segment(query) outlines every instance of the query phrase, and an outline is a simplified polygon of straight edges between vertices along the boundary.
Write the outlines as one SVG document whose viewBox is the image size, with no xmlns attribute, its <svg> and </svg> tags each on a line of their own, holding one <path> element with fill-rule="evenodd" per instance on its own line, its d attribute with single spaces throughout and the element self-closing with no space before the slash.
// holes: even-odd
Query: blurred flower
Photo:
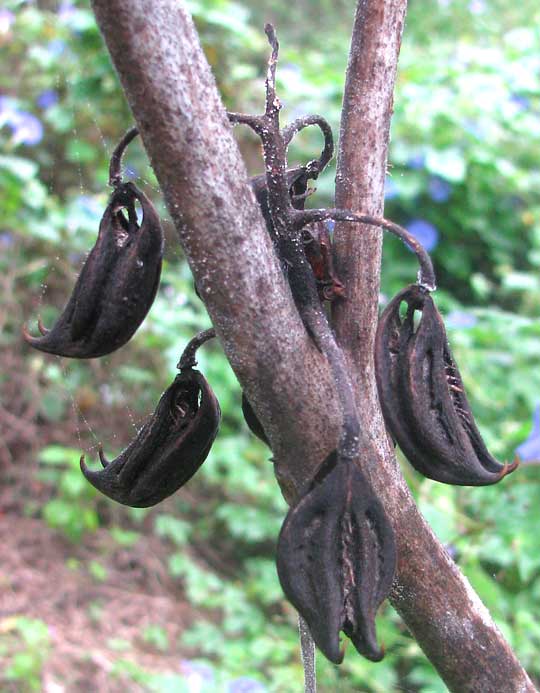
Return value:
<svg viewBox="0 0 540 693">
<path fill-rule="evenodd" d="M 422 153 L 417 153 L 412 156 L 407 160 L 407 164 L 410 168 L 418 170 L 424 167 L 425 163 L 425 155 Z"/>
<path fill-rule="evenodd" d="M 47 46 L 47 51 L 51 57 L 59 57 L 63 52 L 66 47 L 66 43 L 59 39 L 54 39 L 49 42 Z"/>
<path fill-rule="evenodd" d="M 451 194 L 451 185 L 445 180 L 437 176 L 434 176 L 430 178 L 428 185 L 428 193 L 432 200 L 436 202 L 443 202 L 447 201 Z"/>
<path fill-rule="evenodd" d="M 466 311 L 453 310 L 446 316 L 445 321 L 446 326 L 451 328 L 466 329 L 474 327 L 478 321 L 476 316 L 470 313 L 464 312 Z"/>
<path fill-rule="evenodd" d="M 13 245 L 15 241 L 13 234 L 9 232 L 2 232 L 4 233 L 0 233 L 0 248 L 5 249 Z"/>
<path fill-rule="evenodd" d="M 60 20 L 65 21 L 70 19 L 76 11 L 76 9 L 71 1 L 72 0 L 62 0 L 59 5 L 57 14 Z"/>
<path fill-rule="evenodd" d="M 257 681 L 247 677 L 241 677 L 230 682 L 227 687 L 227 693 L 266 693 L 267 688 Z"/>
<path fill-rule="evenodd" d="M 212 669 L 209 665 L 183 660 L 181 663 L 181 670 L 186 680 L 187 688 L 188 693 L 201 693 L 209 685 L 214 683 L 214 673 Z"/>
<path fill-rule="evenodd" d="M 387 177 L 385 180 L 384 195 L 385 199 L 393 199 L 399 196 L 399 192 L 398 187 L 392 179 Z"/>
<path fill-rule="evenodd" d="M 41 121 L 31 113 L 20 111 L 10 124 L 13 131 L 13 142 L 16 144 L 25 144 L 29 146 L 33 146 L 40 142 L 43 136 L 43 127 Z"/>
<path fill-rule="evenodd" d="M 333 233 L 335 228 L 335 221 L 333 220 L 327 220 L 324 222 L 330 235 L 331 237 Z"/>
<path fill-rule="evenodd" d="M 56 104 L 59 98 L 58 94 L 55 90 L 49 89 L 45 90 L 38 95 L 36 102 L 39 107 L 43 109 L 47 109 Z"/>
<path fill-rule="evenodd" d="M 523 463 L 532 463 L 536 462 L 540 463 L 540 403 L 537 404 L 533 413 L 533 428 L 527 440 L 516 448 L 515 452 Z"/>
<path fill-rule="evenodd" d="M 509 100 L 515 106 L 517 111 L 520 112 L 525 111 L 530 109 L 531 104 L 530 99 L 518 93 L 512 93 Z"/>
<path fill-rule="evenodd" d="M 486 5 L 485 0 L 472 0 L 469 4 L 469 11 L 473 14 L 481 14 L 485 12 L 487 8 Z"/>
<path fill-rule="evenodd" d="M 406 227 L 410 234 L 414 236 L 424 247 L 429 252 L 433 250 L 438 244 L 439 233 L 436 227 L 430 223 L 422 219 L 413 219 Z"/>
<path fill-rule="evenodd" d="M 0 128 L 6 125 L 12 129 L 12 140 L 15 145 L 20 144 L 24 144 L 32 146 L 40 142 L 43 136 L 43 126 L 41 122 L 37 117 L 30 113 L 19 109 L 15 100 L 5 96 L 0 96 Z"/>
<path fill-rule="evenodd" d="M 6 35 L 10 32 L 11 27 L 15 20 L 15 17 L 13 13 L 6 9 L 0 9 L 0 36 Z"/>
</svg>

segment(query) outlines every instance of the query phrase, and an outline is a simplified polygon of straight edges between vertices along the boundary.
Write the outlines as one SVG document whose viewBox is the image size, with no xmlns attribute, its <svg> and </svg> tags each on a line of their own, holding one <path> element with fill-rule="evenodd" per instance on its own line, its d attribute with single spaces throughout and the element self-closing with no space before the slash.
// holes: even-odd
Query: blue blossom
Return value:
<svg viewBox="0 0 540 693">
<path fill-rule="evenodd" d="M 385 199 L 393 199 L 399 196 L 399 191 L 397 186 L 394 181 L 390 178 L 386 178 L 385 181 L 384 191 L 384 195 Z"/>
<path fill-rule="evenodd" d="M 49 108 L 57 103 L 59 99 L 58 93 L 55 90 L 49 89 L 45 90 L 39 94 L 36 100 L 37 105 L 44 110 Z"/>
<path fill-rule="evenodd" d="M 333 235 L 335 228 L 335 221 L 333 220 L 327 220 L 324 222 L 331 237 Z"/>
<path fill-rule="evenodd" d="M 43 136 L 43 126 L 41 122 L 37 117 L 30 113 L 19 109 L 15 100 L 5 96 L 0 96 L 0 128 L 7 125 L 12 131 L 12 140 L 15 145 L 20 144 L 24 144 L 32 146 L 40 142 Z"/>
<path fill-rule="evenodd" d="M 422 153 L 416 153 L 407 160 L 407 165 L 411 168 L 416 170 L 424 168 L 425 164 L 425 155 Z"/>
<path fill-rule="evenodd" d="M 474 327 L 477 324 L 478 320 L 476 316 L 468 312 L 457 310 L 453 310 L 446 316 L 445 321 L 446 326 L 450 328 L 467 329 Z"/>
<path fill-rule="evenodd" d="M 8 232 L 2 232 L 4 233 L 0 233 L 0 248 L 4 249 L 8 248 L 14 244 L 15 240 L 15 239 L 12 233 Z"/>
<path fill-rule="evenodd" d="M 15 15 L 10 11 L 6 9 L 0 9 L 0 35 L 7 35 L 11 28 L 11 27 L 15 20 Z"/>
<path fill-rule="evenodd" d="M 59 39 L 54 39 L 49 42 L 47 46 L 47 51 L 51 57 L 55 58 L 60 56 L 64 51 L 66 47 L 66 43 Z"/>
<path fill-rule="evenodd" d="M 64 0 L 59 4 L 58 11 L 58 16 L 60 20 L 64 21 L 68 21 L 75 14 L 76 10 L 71 0 Z"/>
<path fill-rule="evenodd" d="M 227 687 L 227 693 L 267 693 L 267 688 L 257 681 L 247 677 L 241 677 L 230 682 Z"/>
<path fill-rule="evenodd" d="M 518 446 L 514 451 L 523 463 L 527 463 L 540 462 L 540 403 L 537 404 L 533 413 L 533 428 L 527 440 Z"/>
<path fill-rule="evenodd" d="M 487 9 L 485 0 L 471 0 L 469 3 L 469 11 L 473 14 L 479 15 L 484 13 Z"/>
<path fill-rule="evenodd" d="M 439 232 L 435 226 L 423 219 L 413 219 L 406 227 L 410 234 L 414 236 L 424 247 L 429 252 L 433 250 L 438 244 Z"/>
<path fill-rule="evenodd" d="M 214 683 L 214 673 L 212 668 L 208 665 L 187 660 L 183 660 L 181 663 L 181 671 L 186 681 L 188 693 L 202 693 L 209 685 Z"/>
<path fill-rule="evenodd" d="M 451 185 L 444 179 L 438 176 L 434 176 L 430 178 L 428 185 L 428 193 L 432 200 L 436 202 L 446 202 L 449 198 L 451 194 Z"/>
<path fill-rule="evenodd" d="M 529 110 L 531 105 L 530 99 L 518 93 L 512 93 L 509 100 L 515 106 L 517 111 L 520 112 Z"/>
<path fill-rule="evenodd" d="M 40 120 L 31 113 L 23 111 L 19 111 L 9 124 L 13 132 L 13 140 L 14 144 L 24 144 L 29 146 L 33 146 L 39 143 L 43 136 L 43 126 Z"/>
</svg>

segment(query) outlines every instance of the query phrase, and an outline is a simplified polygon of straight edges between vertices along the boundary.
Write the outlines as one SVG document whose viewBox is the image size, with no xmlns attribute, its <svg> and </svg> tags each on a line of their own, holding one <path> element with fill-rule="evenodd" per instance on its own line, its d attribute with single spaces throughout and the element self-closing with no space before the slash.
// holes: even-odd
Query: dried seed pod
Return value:
<svg viewBox="0 0 540 693">
<path fill-rule="evenodd" d="M 108 463 L 100 450 L 100 459 L 105 469 L 98 471 L 89 470 L 81 457 L 81 470 L 90 483 L 105 495 L 120 503 L 133 507 L 148 507 L 156 504 L 175 492 L 194 475 L 206 458 L 218 431 L 221 416 L 219 404 L 204 376 L 198 371 L 188 367 L 181 372 L 161 397 L 154 413 L 127 448 L 115 459 Z"/>
<path fill-rule="evenodd" d="M 383 509 L 357 465 L 350 460 L 340 459 L 335 451 L 327 457 L 307 491 L 289 511 L 279 535 L 277 551 L 277 570 L 282 587 L 287 597 L 306 621 L 317 646 L 330 661 L 339 664 L 343 658 L 343 652 L 340 648 L 339 631 L 343 630 L 361 654 L 374 662 L 382 659 L 384 652 L 377 642 L 375 627 L 375 613 L 391 589 L 396 563 L 396 551 L 393 531 Z"/>
<path fill-rule="evenodd" d="M 380 319 L 377 331 L 375 353 L 376 372 L 379 397 L 386 424 L 390 432 L 411 464 L 426 477 L 445 483 L 460 485 L 487 485 L 495 483 L 516 468 L 517 464 L 503 465 L 490 455 L 475 424 L 460 375 L 451 353 L 442 319 L 429 293 L 417 285 L 411 285 L 402 291 L 390 302 Z M 403 302 L 407 305 L 405 317 L 400 317 L 400 307 Z M 414 319 L 415 310 L 422 313 L 416 328 Z"/>
<path fill-rule="evenodd" d="M 112 194 L 100 224 L 97 240 L 80 273 L 69 301 L 52 329 L 47 331 L 39 322 L 41 337 L 33 337 L 23 328 L 24 339 L 34 348 L 57 355 L 79 358 L 94 358 L 113 352 L 129 340 L 141 324 L 152 304 L 159 284 L 163 251 L 163 234 L 158 216 L 150 200 L 133 183 L 119 184 Z M 141 205 L 143 217 L 139 226 L 135 205 L 137 199 Z"/>
<path fill-rule="evenodd" d="M 269 447 L 271 446 L 262 426 L 251 405 L 244 393 L 242 393 L 242 410 L 244 418 L 251 432 Z"/>
</svg>

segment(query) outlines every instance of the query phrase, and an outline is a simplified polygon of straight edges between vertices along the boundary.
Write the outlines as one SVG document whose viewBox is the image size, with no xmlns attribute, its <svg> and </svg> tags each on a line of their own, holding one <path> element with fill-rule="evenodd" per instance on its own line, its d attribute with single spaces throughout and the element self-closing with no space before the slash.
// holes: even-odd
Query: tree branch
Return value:
<svg viewBox="0 0 540 693">
<path fill-rule="evenodd" d="M 335 445 L 340 431 L 341 416 L 329 364 L 312 343 L 298 314 L 248 184 L 246 172 L 189 15 L 177 0 L 92 0 L 92 4 L 195 278 L 224 349 L 272 444 L 279 479 L 286 496 L 291 499 Z M 452 690 L 485 692 L 498 690 L 533 691 L 533 687 L 483 607 L 418 514 L 388 446 L 376 396 L 371 357 L 376 314 L 380 252 L 379 231 L 350 229 L 339 232 L 339 255 L 349 298 L 335 318 L 339 336 L 357 367 L 354 371 L 364 426 L 363 443 L 367 452 L 367 469 L 393 520 L 399 542 L 399 579 L 395 587 L 393 602 Z M 405 0 L 372 0 L 359 3 L 349 68 L 338 181 L 338 204 L 380 217 L 393 81 L 405 7 Z M 350 171 L 363 171 L 362 177 L 354 181 Z M 343 261 L 348 251 L 352 262 Z"/>
<path fill-rule="evenodd" d="M 360 233 L 348 224 L 337 224 L 336 229 L 336 271 L 347 287 L 347 301 L 339 302 L 334 311 L 334 323 L 339 342 L 346 351 L 355 385 L 367 459 L 366 470 L 394 525 L 398 547 L 398 570 L 391 601 L 450 689 L 457 692 L 534 691 L 534 687 L 492 620 L 489 613 L 420 515 L 398 467 L 388 440 L 377 397 L 373 360 L 374 338 L 377 322 L 382 234 L 379 230 L 363 228 Z M 343 106 L 336 188 L 336 206 L 382 217 L 388 141 L 393 103 L 393 90 L 407 0 L 359 0 L 354 25 Z"/>
<path fill-rule="evenodd" d="M 294 488 L 312 476 L 313 468 L 327 456 L 339 432 L 341 416 L 331 375 L 324 358 L 305 331 L 281 271 L 257 204 L 249 187 L 246 171 L 213 78 L 187 10 L 176 0 L 93 0 L 92 6 L 132 110 L 195 279 L 229 361 L 271 441 L 276 464 L 276 471 L 286 497 L 293 498 Z"/>
</svg>

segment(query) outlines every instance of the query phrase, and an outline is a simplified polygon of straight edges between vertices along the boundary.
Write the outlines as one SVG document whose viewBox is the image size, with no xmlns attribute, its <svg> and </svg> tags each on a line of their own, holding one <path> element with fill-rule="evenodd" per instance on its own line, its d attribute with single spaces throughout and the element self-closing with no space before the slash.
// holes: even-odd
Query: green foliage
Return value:
<svg viewBox="0 0 540 693">
<path fill-rule="evenodd" d="M 438 234 L 433 253 L 440 286 L 436 299 L 448 323 L 449 337 L 477 419 L 490 449 L 501 459 L 508 459 L 529 433 L 532 412 L 539 399 L 540 281 L 540 176 L 538 171 L 540 92 L 540 11 L 536 0 L 517 3 L 425 0 L 411 3 L 400 60 L 387 181 L 386 216 L 406 225 L 415 220 L 429 221 Z M 270 691 L 297 691 L 302 677 L 294 611 L 283 599 L 273 563 L 274 545 L 286 507 L 275 482 L 268 451 L 248 433 L 240 414 L 240 388 L 217 346 L 205 346 L 199 361 L 221 403 L 224 415 L 221 431 L 210 456 L 188 488 L 154 512 L 148 524 L 148 510 L 124 510 L 99 497 L 78 471 L 81 450 L 64 447 L 74 417 L 81 449 L 94 455 L 100 439 L 111 454 L 127 444 L 173 376 L 180 351 L 195 330 L 209 325 L 170 227 L 161 288 L 147 320 L 129 345 L 98 363 L 78 363 L 25 352 L 25 369 L 33 381 L 20 389 L 27 406 L 39 395 L 38 419 L 47 443 L 39 455 L 39 480 L 50 490 L 39 516 L 74 541 L 104 525 L 118 545 L 130 547 L 148 526 L 169 547 L 168 570 L 202 616 L 183 635 L 182 644 L 220 671 L 215 690 L 237 675 L 262 680 Z M 34 145 L 0 116 L 0 275 L 3 281 L 0 340 L 3 349 L 20 352 L 20 323 L 39 312 L 48 325 L 61 310 L 85 253 L 91 248 L 106 200 L 107 161 L 114 141 L 133 122 L 86 2 L 37 4 L 8 0 L 3 4 L 14 18 L 0 38 L 3 67 L 0 89 L 13 108 L 38 120 L 44 132 Z M 494 488 L 457 490 L 422 479 L 403 462 L 403 469 L 425 516 L 474 586 L 530 673 L 539 679 L 540 613 L 539 466 L 527 466 Z M 227 105 L 236 110 L 261 111 L 266 43 L 260 27 L 268 18 L 276 22 L 283 48 L 278 81 L 287 121 L 305 112 L 322 112 L 337 130 L 352 15 L 352 3 L 323 0 L 317 3 L 244 3 L 239 0 L 191 0 L 189 4 Z M 382 663 L 372 664 L 350 651 L 339 669 L 318 658 L 319 690 L 359 690 L 376 693 L 402 689 L 433 693 L 446 689 L 396 615 L 387 605 L 377 623 L 387 654 Z M 46 626 L 20 617 L 1 644 L 10 664 L 4 677 L 36 691 L 47 647 Z M 384 247 L 383 296 L 388 297 L 416 276 L 415 259 L 400 244 L 388 239 Z M 176 672 L 156 675 L 123 659 L 117 659 L 112 675 L 156 691 L 183 691 L 186 681 Z M 159 205 L 156 182 L 140 144 L 133 143 L 125 164 Z M 319 134 L 307 130 L 291 148 L 290 161 L 307 160 L 320 146 Z M 252 172 L 261 171 L 259 147 L 250 135 L 237 128 L 240 145 Z M 142 631 L 142 639 L 158 651 L 173 647 L 159 623 Z M 333 171 L 321 178 L 313 204 L 331 200 Z M 105 566 L 95 560 L 87 568 L 96 581 L 107 579 Z"/>
<path fill-rule="evenodd" d="M 42 507 L 43 519 L 53 528 L 62 530 L 71 541 L 76 541 L 87 531 L 95 530 L 99 525 L 99 519 L 96 504 L 98 494 L 95 489 L 86 483 L 79 466 L 80 451 L 53 445 L 42 450 L 39 457 L 44 468 L 38 473 L 41 480 L 51 484 L 55 491 L 55 495 Z"/>
<path fill-rule="evenodd" d="M 0 676 L 0 682 L 16 682 L 17 688 L 22 693 L 40 690 L 41 674 L 43 665 L 46 660 L 50 647 L 50 639 L 47 625 L 41 621 L 21 616 L 17 616 L 0 621 L 0 660 L 3 664 Z"/>
</svg>

